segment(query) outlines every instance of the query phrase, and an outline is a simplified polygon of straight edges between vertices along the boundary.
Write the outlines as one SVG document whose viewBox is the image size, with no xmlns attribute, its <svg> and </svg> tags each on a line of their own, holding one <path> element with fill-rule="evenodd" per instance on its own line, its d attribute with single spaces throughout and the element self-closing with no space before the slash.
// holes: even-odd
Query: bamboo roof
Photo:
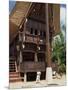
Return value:
<svg viewBox="0 0 68 90">
<path fill-rule="evenodd" d="M 10 20 L 15 24 L 18 26 L 19 26 L 21 22 L 26 16 L 28 12 L 31 5 L 30 1 L 29 3 L 27 2 L 19 2 L 17 1 L 15 6 L 13 10 L 10 15 Z"/>
</svg>

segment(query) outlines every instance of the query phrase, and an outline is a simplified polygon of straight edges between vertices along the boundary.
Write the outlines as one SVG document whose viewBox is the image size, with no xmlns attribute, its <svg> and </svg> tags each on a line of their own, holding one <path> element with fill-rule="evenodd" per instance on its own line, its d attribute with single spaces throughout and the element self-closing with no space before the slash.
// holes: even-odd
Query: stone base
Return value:
<svg viewBox="0 0 68 90">
<path fill-rule="evenodd" d="M 39 83 L 40 82 L 40 78 L 41 72 L 37 72 L 36 81 L 36 83 Z"/>
<path fill-rule="evenodd" d="M 52 67 L 47 67 L 46 70 L 46 78 L 47 84 L 51 84 L 52 82 Z"/>
<path fill-rule="evenodd" d="M 28 74 L 24 73 L 24 82 L 28 81 L 27 80 L 27 75 Z"/>
</svg>

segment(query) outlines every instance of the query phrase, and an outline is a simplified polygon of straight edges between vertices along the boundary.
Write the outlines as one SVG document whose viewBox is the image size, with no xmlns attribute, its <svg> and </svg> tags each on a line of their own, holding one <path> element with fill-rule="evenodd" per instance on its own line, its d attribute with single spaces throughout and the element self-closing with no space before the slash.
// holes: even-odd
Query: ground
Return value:
<svg viewBox="0 0 68 90">
<path fill-rule="evenodd" d="M 66 76 L 64 74 L 61 79 L 53 79 L 52 83 L 48 85 L 46 81 L 47 80 L 41 80 L 40 83 L 36 83 L 36 81 L 28 82 L 20 82 L 14 83 L 10 83 L 9 86 L 10 89 L 15 88 L 27 88 L 40 87 L 53 86 L 61 86 L 66 85 Z"/>
</svg>

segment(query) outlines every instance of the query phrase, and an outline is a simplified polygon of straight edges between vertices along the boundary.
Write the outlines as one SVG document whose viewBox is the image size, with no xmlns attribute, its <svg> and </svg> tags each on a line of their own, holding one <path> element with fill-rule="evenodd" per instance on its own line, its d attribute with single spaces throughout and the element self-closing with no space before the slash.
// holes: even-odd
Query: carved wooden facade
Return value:
<svg viewBox="0 0 68 90">
<path fill-rule="evenodd" d="M 16 62 L 18 71 L 21 72 L 25 73 L 26 72 L 35 72 L 39 71 L 44 72 L 46 71 L 46 67 L 49 66 L 51 66 L 51 55 L 50 57 L 51 51 L 51 44 L 53 36 L 57 34 L 60 30 L 60 20 L 59 15 L 60 17 L 60 12 L 59 5 L 57 4 L 55 5 L 51 4 L 39 3 L 35 3 L 17 2 L 15 7 L 13 11 L 10 16 L 10 57 L 12 56 L 16 57 Z"/>
</svg>

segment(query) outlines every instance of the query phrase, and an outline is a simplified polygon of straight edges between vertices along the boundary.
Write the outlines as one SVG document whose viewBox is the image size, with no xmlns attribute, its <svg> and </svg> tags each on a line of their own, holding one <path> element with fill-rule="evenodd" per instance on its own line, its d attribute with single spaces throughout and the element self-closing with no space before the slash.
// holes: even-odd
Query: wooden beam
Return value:
<svg viewBox="0 0 68 90">
<path fill-rule="evenodd" d="M 47 63 L 47 67 L 51 67 L 51 56 L 50 50 L 50 46 L 49 37 L 50 39 L 49 35 L 50 37 L 49 32 L 49 21 L 48 8 L 48 4 L 45 4 L 45 11 L 46 13 L 45 18 L 46 24 L 45 28 L 46 32 L 46 57 Z"/>
<path fill-rule="evenodd" d="M 29 15 L 28 19 L 30 19 L 34 21 L 38 21 L 37 22 L 45 24 L 45 21 L 43 20 L 37 19 L 33 17 L 30 17 Z"/>
</svg>

